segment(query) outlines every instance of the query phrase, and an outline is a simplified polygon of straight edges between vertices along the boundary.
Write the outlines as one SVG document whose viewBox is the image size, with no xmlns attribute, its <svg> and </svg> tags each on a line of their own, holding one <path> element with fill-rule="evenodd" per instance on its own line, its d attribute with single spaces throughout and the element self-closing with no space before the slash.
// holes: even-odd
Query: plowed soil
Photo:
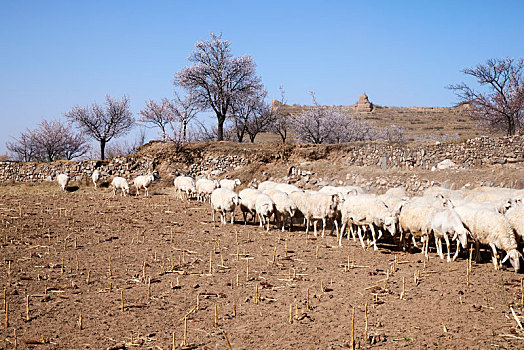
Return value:
<svg viewBox="0 0 524 350">
<path fill-rule="evenodd" d="M 48 185 L 13 185 L 0 187 L 0 281 L 8 306 L 7 329 L 5 323 L 5 311 L 1 312 L 0 349 L 14 349 L 15 335 L 18 349 L 172 349 L 174 333 L 176 348 L 228 349 L 227 341 L 233 349 L 328 349 L 351 348 L 353 334 L 356 348 L 434 348 L 449 349 L 482 348 L 524 348 L 524 335 L 511 312 L 511 306 L 517 317 L 522 314 L 521 275 L 508 270 L 495 271 L 487 254 L 482 264 L 473 262 L 468 286 L 466 272 L 468 254 L 464 252 L 457 261 L 448 263 L 433 252 L 427 262 L 420 253 L 399 251 L 390 239 L 380 242 L 379 251 L 363 250 L 357 242 L 345 239 L 339 248 L 335 236 L 328 231 L 325 238 L 306 235 L 301 224 L 294 232 L 280 232 L 273 225 L 268 233 L 255 224 L 242 225 L 240 211 L 236 211 L 236 224 L 213 225 L 208 204 L 177 199 L 169 188 L 153 187 L 151 197 L 113 197 L 108 189 L 74 188 L 64 193 Z"/>
</svg>

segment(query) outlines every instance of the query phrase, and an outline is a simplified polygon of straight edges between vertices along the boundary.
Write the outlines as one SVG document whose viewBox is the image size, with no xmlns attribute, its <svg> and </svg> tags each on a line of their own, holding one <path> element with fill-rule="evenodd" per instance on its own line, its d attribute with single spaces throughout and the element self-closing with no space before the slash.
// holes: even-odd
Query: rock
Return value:
<svg viewBox="0 0 524 350">
<path fill-rule="evenodd" d="M 457 167 L 455 163 L 449 159 L 445 159 L 437 164 L 436 168 L 440 170 L 449 169 L 456 169 Z"/>
</svg>

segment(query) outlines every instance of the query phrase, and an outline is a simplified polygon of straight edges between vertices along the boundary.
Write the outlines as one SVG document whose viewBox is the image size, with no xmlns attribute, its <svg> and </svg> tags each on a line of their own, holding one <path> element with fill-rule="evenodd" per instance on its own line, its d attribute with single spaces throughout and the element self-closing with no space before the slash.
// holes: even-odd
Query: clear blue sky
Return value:
<svg viewBox="0 0 524 350">
<path fill-rule="evenodd" d="M 346 105 L 355 103 L 360 93 L 366 92 L 373 103 L 389 106 L 450 106 L 457 101 L 453 93 L 444 86 L 466 80 L 460 69 L 485 62 L 488 58 L 521 57 L 524 53 L 524 1 L 446 1 L 371 1 L 225 1 L 16 1 L 0 0 L 0 138 L 0 153 L 5 153 L 5 142 L 27 128 L 33 128 L 44 119 L 58 118 L 76 104 L 83 105 L 103 101 L 105 94 L 117 97 L 128 94 L 135 115 L 142 107 L 145 100 L 173 96 L 173 74 L 185 66 L 196 41 L 208 38 L 210 32 L 222 32 L 225 39 L 230 40 L 235 55 L 251 54 L 257 65 L 257 70 L 269 92 L 269 99 L 278 98 L 278 87 L 283 84 L 290 104 L 310 104 L 309 90 L 314 90 L 320 103 L 328 105 Z"/>
</svg>

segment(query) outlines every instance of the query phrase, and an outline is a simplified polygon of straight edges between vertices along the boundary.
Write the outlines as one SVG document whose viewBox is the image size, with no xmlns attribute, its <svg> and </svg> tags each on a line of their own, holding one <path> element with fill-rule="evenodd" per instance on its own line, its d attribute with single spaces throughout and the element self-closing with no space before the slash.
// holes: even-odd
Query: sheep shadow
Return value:
<svg viewBox="0 0 524 350">
<path fill-rule="evenodd" d="M 72 193 L 70 192 L 75 192 L 79 190 L 79 186 L 73 185 L 75 186 L 70 186 L 65 188 L 65 191 L 69 192 Z"/>
</svg>

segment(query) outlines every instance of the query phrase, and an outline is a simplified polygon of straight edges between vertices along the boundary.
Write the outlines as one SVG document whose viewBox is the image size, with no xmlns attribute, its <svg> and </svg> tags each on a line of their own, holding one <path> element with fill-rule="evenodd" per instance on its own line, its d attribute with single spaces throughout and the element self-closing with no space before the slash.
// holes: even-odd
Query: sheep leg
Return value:
<svg viewBox="0 0 524 350">
<path fill-rule="evenodd" d="M 351 223 L 349 226 L 349 231 L 347 235 L 347 239 L 348 241 L 350 237 L 350 233 L 353 239 L 353 241 L 356 241 L 356 235 L 353 228 L 353 224 Z"/>
<path fill-rule="evenodd" d="M 247 225 L 247 220 L 246 222 L 247 215 L 247 211 L 246 213 L 243 209 L 242 212 L 243 217 L 244 225 Z"/>
<path fill-rule="evenodd" d="M 444 237 L 447 249 L 447 261 L 448 263 L 451 262 L 450 253 L 450 244 L 449 239 L 446 233 L 444 236 Z"/>
<path fill-rule="evenodd" d="M 369 227 L 372 233 L 373 246 L 375 251 L 379 250 L 378 249 L 376 243 L 376 235 L 375 231 L 374 226 L 373 224 L 369 224 Z"/>
<path fill-rule="evenodd" d="M 481 260 L 480 251 L 480 243 L 481 242 L 477 241 L 475 243 L 475 255 L 476 261 L 478 264 Z"/>
<path fill-rule="evenodd" d="M 324 238 L 325 234 L 326 220 L 325 216 L 323 219 L 322 217 L 322 222 L 323 224 L 322 229 L 322 233 L 321 237 Z"/>
<path fill-rule="evenodd" d="M 441 238 L 437 237 L 435 237 L 435 241 L 437 249 L 437 252 L 441 260 L 444 259 L 443 253 L 442 250 L 442 245 Z"/>
<path fill-rule="evenodd" d="M 460 243 L 457 239 L 456 242 L 456 251 L 454 255 L 452 260 L 455 261 L 457 259 L 460 249 Z"/>
<path fill-rule="evenodd" d="M 232 211 L 231 214 L 231 224 L 234 224 L 234 211 Z"/>
<path fill-rule="evenodd" d="M 497 250 L 496 246 L 492 243 L 489 244 L 492 250 L 492 261 L 494 265 L 495 270 L 497 270 L 499 269 L 498 262 L 498 257 Z"/>
<path fill-rule="evenodd" d="M 268 217 L 266 221 L 267 225 L 266 231 L 269 231 L 270 227 L 270 221 Z"/>
<path fill-rule="evenodd" d="M 213 224 L 215 221 L 215 211 L 216 210 L 212 209 L 212 216 Z"/>
<path fill-rule="evenodd" d="M 317 224 L 318 220 L 314 220 L 313 222 L 314 232 L 314 236 L 317 237 Z"/>
<path fill-rule="evenodd" d="M 358 230 L 358 234 L 361 245 L 363 249 L 366 249 L 365 246 L 362 235 L 361 230 L 361 229 L 360 225 L 357 226 Z"/>
<path fill-rule="evenodd" d="M 309 228 L 309 218 L 304 218 L 305 223 L 305 227 L 306 235 L 308 234 Z"/>
<path fill-rule="evenodd" d="M 263 224 L 265 224 L 264 219 L 264 218 L 261 214 L 257 214 L 259 218 L 259 226 L 262 227 L 263 227 Z"/>
<path fill-rule="evenodd" d="M 140 188 L 136 187 L 136 195 L 139 196 L 139 189 Z"/>
<path fill-rule="evenodd" d="M 345 221 L 342 225 L 340 232 L 339 241 L 339 246 L 343 245 L 342 244 L 342 239 L 344 230 L 345 232 L 346 223 Z M 349 236 L 349 233 L 348 234 Z"/>
<path fill-rule="evenodd" d="M 418 247 L 415 236 L 413 234 L 412 237 L 412 241 L 415 248 L 419 248 Z"/>
</svg>

